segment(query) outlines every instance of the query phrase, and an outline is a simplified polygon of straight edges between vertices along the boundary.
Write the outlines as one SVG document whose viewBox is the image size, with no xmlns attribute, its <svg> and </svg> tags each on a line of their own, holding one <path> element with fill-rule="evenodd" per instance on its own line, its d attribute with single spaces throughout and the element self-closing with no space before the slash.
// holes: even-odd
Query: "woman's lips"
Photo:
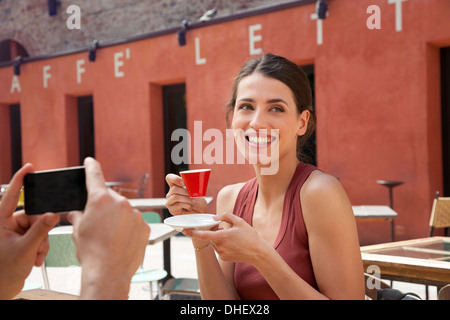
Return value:
<svg viewBox="0 0 450 320">
<path fill-rule="evenodd" d="M 272 142 L 276 140 L 276 137 L 274 136 L 261 135 L 253 134 L 246 134 L 245 137 L 247 141 L 248 141 L 250 146 L 255 146 L 260 148 L 269 146 Z"/>
</svg>

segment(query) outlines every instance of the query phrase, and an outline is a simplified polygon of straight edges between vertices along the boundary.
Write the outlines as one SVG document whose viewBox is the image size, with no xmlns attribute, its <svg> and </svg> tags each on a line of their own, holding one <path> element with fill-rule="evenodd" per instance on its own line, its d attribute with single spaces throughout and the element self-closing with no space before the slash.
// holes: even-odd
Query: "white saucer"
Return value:
<svg viewBox="0 0 450 320">
<path fill-rule="evenodd" d="M 213 220 L 214 214 L 188 214 L 184 215 L 180 215 L 167 218 L 163 222 L 176 230 L 181 231 L 184 229 L 189 229 L 208 230 L 218 225 L 220 221 Z"/>
</svg>

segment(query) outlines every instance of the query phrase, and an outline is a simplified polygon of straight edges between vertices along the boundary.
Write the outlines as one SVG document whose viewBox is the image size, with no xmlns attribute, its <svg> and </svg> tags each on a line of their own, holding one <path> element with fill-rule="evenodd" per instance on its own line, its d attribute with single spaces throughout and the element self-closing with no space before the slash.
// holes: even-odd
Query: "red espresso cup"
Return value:
<svg viewBox="0 0 450 320">
<path fill-rule="evenodd" d="M 210 175 L 211 169 L 201 169 L 197 170 L 191 170 L 181 171 L 180 174 L 183 180 L 187 190 L 190 197 L 204 197 L 206 194 L 207 187 Z"/>
</svg>

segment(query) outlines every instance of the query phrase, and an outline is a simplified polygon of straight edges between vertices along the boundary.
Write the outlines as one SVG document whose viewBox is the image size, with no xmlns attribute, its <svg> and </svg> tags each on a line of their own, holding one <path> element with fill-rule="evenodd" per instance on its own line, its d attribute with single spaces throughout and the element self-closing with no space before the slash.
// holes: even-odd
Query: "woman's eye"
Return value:
<svg viewBox="0 0 450 320">
<path fill-rule="evenodd" d="M 284 108 L 283 108 L 279 106 L 275 106 L 271 107 L 271 110 L 277 112 L 284 112 Z"/>
<path fill-rule="evenodd" d="M 238 110 L 253 110 L 253 107 L 252 106 L 247 104 L 243 104 L 243 105 L 238 106 Z"/>
</svg>

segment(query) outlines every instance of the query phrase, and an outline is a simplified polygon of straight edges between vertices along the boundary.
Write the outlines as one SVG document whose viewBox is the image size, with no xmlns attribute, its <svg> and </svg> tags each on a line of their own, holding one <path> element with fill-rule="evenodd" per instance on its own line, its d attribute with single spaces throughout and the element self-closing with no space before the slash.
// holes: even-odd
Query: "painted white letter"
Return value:
<svg viewBox="0 0 450 320">
<path fill-rule="evenodd" d="M 395 4 L 395 18 L 396 22 L 395 23 L 397 32 L 401 32 L 402 30 L 402 2 L 406 2 L 408 0 L 388 0 L 388 3 L 391 4 Z"/>
<path fill-rule="evenodd" d="M 10 93 L 13 93 L 16 89 L 19 93 L 21 92 L 21 88 L 19 80 L 19 77 L 17 75 L 13 75 L 11 86 Z"/>
<path fill-rule="evenodd" d="M 52 78 L 51 77 L 51 74 L 49 72 L 51 68 L 51 66 L 47 65 L 43 67 L 43 84 L 44 88 L 48 88 L 48 79 Z"/>
<path fill-rule="evenodd" d="M 259 30 L 263 29 L 262 28 L 261 24 L 256 24 L 258 25 L 253 25 L 249 26 L 249 37 L 250 51 L 250 55 L 254 55 L 262 53 L 262 48 L 255 48 L 255 42 L 262 41 L 262 35 L 255 35 L 255 31 Z"/>
<path fill-rule="evenodd" d="M 196 37 L 195 40 L 195 52 L 196 64 L 199 65 L 206 64 L 207 61 L 206 58 L 201 58 L 200 55 L 200 38 Z"/>
<path fill-rule="evenodd" d="M 117 78 L 124 77 L 124 72 L 118 69 L 124 65 L 124 61 L 120 60 L 123 56 L 123 52 L 116 52 L 114 55 L 114 65 L 115 77 Z"/>
<path fill-rule="evenodd" d="M 318 15 L 315 13 L 314 12 L 311 16 L 311 20 L 317 20 L 317 27 L 316 25 L 317 31 L 317 45 L 322 45 L 323 43 L 323 21 L 322 19 L 318 19 Z"/>
<path fill-rule="evenodd" d="M 79 59 L 81 60 L 77 60 L 76 64 L 77 72 L 77 83 L 82 83 L 81 74 L 86 72 L 86 69 L 83 67 L 81 66 L 85 64 L 85 60 L 83 59 Z"/>
</svg>

